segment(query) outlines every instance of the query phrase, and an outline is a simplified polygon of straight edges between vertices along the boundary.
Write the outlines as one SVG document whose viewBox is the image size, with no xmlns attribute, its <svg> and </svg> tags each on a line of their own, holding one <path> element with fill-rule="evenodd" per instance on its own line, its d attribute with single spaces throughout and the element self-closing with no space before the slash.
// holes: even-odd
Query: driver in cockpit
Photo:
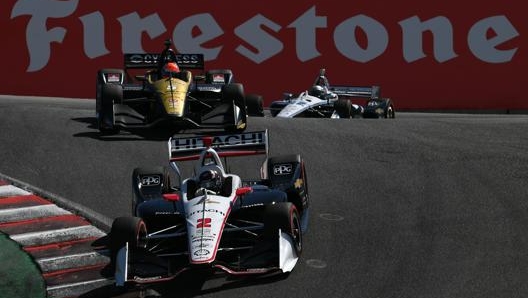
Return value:
<svg viewBox="0 0 528 298">
<path fill-rule="evenodd" d="M 317 97 L 324 100 L 337 100 L 338 98 L 337 94 L 334 93 L 329 90 L 330 85 L 325 73 L 325 69 L 320 69 L 320 70 L 319 74 L 314 83 L 314 84 L 308 92 L 309 95 Z"/>
<path fill-rule="evenodd" d="M 215 192 L 213 193 L 219 194 L 223 189 L 223 178 L 221 174 L 213 170 L 208 170 L 203 172 L 199 175 L 198 182 L 198 190 L 203 189 L 209 190 Z"/>
</svg>

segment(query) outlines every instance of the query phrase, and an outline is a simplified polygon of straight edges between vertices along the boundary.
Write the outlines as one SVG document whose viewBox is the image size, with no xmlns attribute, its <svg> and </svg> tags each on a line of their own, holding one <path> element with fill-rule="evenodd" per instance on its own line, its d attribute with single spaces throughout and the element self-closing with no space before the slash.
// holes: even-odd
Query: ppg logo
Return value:
<svg viewBox="0 0 528 298">
<path fill-rule="evenodd" d="M 141 185 L 146 186 L 160 185 L 161 177 L 156 175 L 157 176 L 145 176 L 141 177 Z"/>
<path fill-rule="evenodd" d="M 273 170 L 274 175 L 284 175 L 291 174 L 292 172 L 292 164 L 277 164 L 279 165 L 274 165 Z"/>
</svg>

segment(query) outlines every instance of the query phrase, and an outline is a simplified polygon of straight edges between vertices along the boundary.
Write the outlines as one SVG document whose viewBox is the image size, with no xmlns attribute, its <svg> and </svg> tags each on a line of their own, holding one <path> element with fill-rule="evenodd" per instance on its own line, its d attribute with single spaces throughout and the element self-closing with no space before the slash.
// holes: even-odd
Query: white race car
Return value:
<svg viewBox="0 0 528 298">
<path fill-rule="evenodd" d="M 304 91 L 297 95 L 286 93 L 284 99 L 272 102 L 269 109 L 272 116 L 285 118 L 304 117 L 329 118 L 353 118 L 357 117 L 374 118 L 395 118 L 394 106 L 390 98 L 380 98 L 380 86 L 365 87 L 351 86 L 331 86 L 328 82 L 325 72 L 325 69 L 321 69 L 312 87 L 308 90 Z M 365 106 L 353 103 L 353 99 L 366 99 Z"/>
<path fill-rule="evenodd" d="M 185 271 L 194 269 L 225 272 L 229 275 L 251 275 L 278 272 L 291 272 L 302 252 L 302 235 L 307 226 L 308 192 L 304 162 L 298 154 L 274 157 L 268 157 L 268 131 L 258 131 L 239 134 L 219 135 L 212 137 L 196 137 L 172 138 L 169 142 L 169 157 L 172 177 L 166 167 L 136 168 L 132 174 L 135 198 L 133 202 L 133 215 L 114 219 L 110 234 L 110 249 L 114 260 L 116 286 L 123 286 L 127 283 L 149 283 L 172 279 Z M 244 180 L 238 175 L 228 172 L 221 162 L 222 157 L 240 156 L 265 154 L 266 158 L 261 169 L 261 180 Z M 195 175 L 185 179 L 181 179 L 181 171 L 176 162 L 196 160 Z"/>
</svg>

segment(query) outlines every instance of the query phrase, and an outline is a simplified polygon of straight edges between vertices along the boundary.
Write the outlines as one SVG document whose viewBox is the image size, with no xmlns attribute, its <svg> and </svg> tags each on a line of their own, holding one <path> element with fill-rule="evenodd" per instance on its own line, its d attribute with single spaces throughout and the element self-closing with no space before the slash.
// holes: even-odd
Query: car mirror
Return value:
<svg viewBox="0 0 528 298">
<path fill-rule="evenodd" d="M 173 193 L 169 193 L 167 194 L 163 194 L 163 197 L 165 200 L 175 202 L 180 200 L 180 196 L 177 194 Z"/>
<path fill-rule="evenodd" d="M 247 194 L 251 192 L 252 192 L 252 188 L 250 187 L 240 187 L 242 188 L 237 188 L 236 191 L 236 195 L 238 196 L 242 196 Z"/>
</svg>

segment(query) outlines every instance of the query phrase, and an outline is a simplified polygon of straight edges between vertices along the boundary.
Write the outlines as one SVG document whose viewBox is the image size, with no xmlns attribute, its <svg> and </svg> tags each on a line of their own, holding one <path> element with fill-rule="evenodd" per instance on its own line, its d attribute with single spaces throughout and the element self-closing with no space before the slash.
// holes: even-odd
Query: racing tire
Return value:
<svg viewBox="0 0 528 298">
<path fill-rule="evenodd" d="M 124 217 L 119 217 L 114 220 L 111 227 L 110 236 L 110 248 L 114 254 L 115 253 L 128 242 L 131 250 L 144 248 L 147 246 L 147 242 L 145 238 L 147 234 L 147 230 L 145 222 L 141 218 L 137 217 L 126 216 Z"/>
<path fill-rule="evenodd" d="M 351 100 L 343 99 L 338 99 L 334 104 L 334 108 L 337 113 L 338 113 L 339 117 L 339 118 L 343 118 L 347 119 L 351 118 L 352 114 L 352 105 L 350 101 Z"/>
<path fill-rule="evenodd" d="M 99 101 L 99 105 L 95 105 L 99 107 L 96 112 L 97 118 L 97 126 L 100 132 L 106 134 L 114 134 L 119 132 L 119 127 L 115 125 L 114 104 L 122 102 L 123 96 L 123 90 L 121 85 L 115 84 L 104 84 L 99 87 L 101 88 L 100 95 L 97 99 L 95 99 Z"/>
<path fill-rule="evenodd" d="M 246 100 L 247 112 L 248 116 L 260 117 L 264 117 L 263 97 L 261 95 L 253 94 L 249 94 L 246 96 Z"/>
<path fill-rule="evenodd" d="M 233 105 L 233 124 L 226 127 L 226 131 L 241 132 L 245 130 L 247 126 L 247 111 L 246 102 L 245 98 L 243 85 L 238 83 L 228 84 L 223 86 L 222 93 L 222 101 L 225 103 L 229 103 Z M 237 114 L 237 107 L 239 112 Z"/>
<path fill-rule="evenodd" d="M 292 237 L 295 251 L 297 256 L 301 256 L 303 247 L 302 242 L 302 231 L 299 213 L 295 205 L 290 202 L 281 202 L 267 205 L 265 209 L 264 232 L 264 237 L 271 241 L 276 241 L 278 238 L 278 231 L 279 229 Z"/>
<path fill-rule="evenodd" d="M 395 118 L 395 113 L 393 105 L 389 102 L 386 109 L 384 114 L 384 118 L 393 119 Z"/>
</svg>

